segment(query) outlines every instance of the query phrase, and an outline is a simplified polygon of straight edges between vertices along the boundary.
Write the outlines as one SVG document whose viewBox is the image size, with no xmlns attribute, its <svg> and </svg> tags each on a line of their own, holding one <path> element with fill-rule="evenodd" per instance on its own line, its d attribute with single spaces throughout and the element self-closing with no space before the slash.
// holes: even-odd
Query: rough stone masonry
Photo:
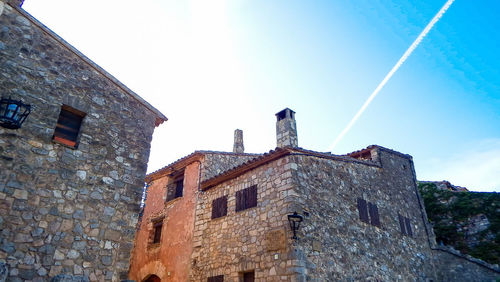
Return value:
<svg viewBox="0 0 500 282">
<path fill-rule="evenodd" d="M 129 259 L 132 246 L 153 129 L 167 118 L 20 8 L 18 1 L 0 2 L 0 92 L 2 96 L 20 100 L 31 105 L 32 111 L 20 130 L 0 129 L 0 278 L 5 275 L 8 281 L 47 281 L 55 277 L 89 281 L 120 280 L 128 278 Z M 75 146 L 69 146 L 53 140 L 63 106 L 84 115 Z"/>
</svg>

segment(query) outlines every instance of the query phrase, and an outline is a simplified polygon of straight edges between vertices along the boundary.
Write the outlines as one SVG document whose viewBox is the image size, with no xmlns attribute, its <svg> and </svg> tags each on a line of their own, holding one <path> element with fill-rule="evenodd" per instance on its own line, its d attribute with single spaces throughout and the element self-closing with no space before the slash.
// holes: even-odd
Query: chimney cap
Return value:
<svg viewBox="0 0 500 282">
<path fill-rule="evenodd" d="M 289 108 L 286 108 L 281 111 L 275 114 L 275 117 L 276 115 L 278 121 L 279 121 L 286 118 L 287 117 L 294 119 L 294 117 L 295 111 L 294 111 Z M 288 113 L 290 114 L 287 114 Z"/>
</svg>

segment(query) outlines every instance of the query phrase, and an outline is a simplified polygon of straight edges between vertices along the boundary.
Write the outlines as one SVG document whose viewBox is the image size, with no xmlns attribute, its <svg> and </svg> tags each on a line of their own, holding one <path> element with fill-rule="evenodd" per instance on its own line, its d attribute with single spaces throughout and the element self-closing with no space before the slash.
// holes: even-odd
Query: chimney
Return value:
<svg viewBox="0 0 500 282">
<path fill-rule="evenodd" d="M 239 129 L 236 129 L 234 132 L 234 139 L 233 152 L 236 153 L 244 153 L 243 135 L 243 131 Z"/>
<path fill-rule="evenodd" d="M 295 112 L 289 108 L 285 108 L 285 109 L 276 114 L 277 119 L 276 128 L 277 147 L 281 148 L 288 146 L 294 147 L 298 147 L 298 142 L 296 125 L 295 118 Z"/>
</svg>

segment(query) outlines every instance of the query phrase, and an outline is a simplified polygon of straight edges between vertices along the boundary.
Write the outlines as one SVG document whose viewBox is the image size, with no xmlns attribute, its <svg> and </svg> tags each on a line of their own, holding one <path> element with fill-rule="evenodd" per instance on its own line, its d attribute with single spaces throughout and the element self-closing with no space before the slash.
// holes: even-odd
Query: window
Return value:
<svg viewBox="0 0 500 282">
<path fill-rule="evenodd" d="M 176 180 L 175 185 L 176 189 L 175 190 L 175 198 L 182 197 L 183 195 L 183 178 Z"/>
<path fill-rule="evenodd" d="M 357 206 L 360 220 L 368 224 L 379 227 L 381 226 L 380 221 L 377 205 L 367 201 L 361 198 L 357 198 Z"/>
<path fill-rule="evenodd" d="M 75 148 L 77 147 L 77 140 L 79 133 L 82 121 L 86 114 L 85 113 L 65 105 L 62 105 L 60 113 L 54 133 L 53 140 L 59 143 Z"/>
<path fill-rule="evenodd" d="M 212 219 L 218 218 L 227 215 L 227 196 L 223 196 L 212 201 Z"/>
<path fill-rule="evenodd" d="M 411 227 L 411 223 L 409 218 L 405 217 L 398 213 L 399 223 L 400 223 L 401 233 L 404 235 L 413 236 L 412 228 Z"/>
<path fill-rule="evenodd" d="M 152 243 L 155 244 L 159 244 L 161 240 L 161 236 L 163 223 L 164 222 L 161 221 L 153 223 L 153 239 Z"/>
<path fill-rule="evenodd" d="M 255 185 L 236 192 L 236 212 L 240 211 L 257 206 L 257 186 Z"/>
<path fill-rule="evenodd" d="M 182 170 L 170 176 L 172 180 L 167 186 L 167 194 L 166 201 L 170 201 L 172 200 L 183 196 L 183 190 L 184 174 L 184 170 Z"/>
<path fill-rule="evenodd" d="M 224 281 L 224 277 L 223 275 L 219 275 L 217 276 L 213 276 L 208 278 L 207 281 L 208 282 L 222 282 Z"/>
</svg>

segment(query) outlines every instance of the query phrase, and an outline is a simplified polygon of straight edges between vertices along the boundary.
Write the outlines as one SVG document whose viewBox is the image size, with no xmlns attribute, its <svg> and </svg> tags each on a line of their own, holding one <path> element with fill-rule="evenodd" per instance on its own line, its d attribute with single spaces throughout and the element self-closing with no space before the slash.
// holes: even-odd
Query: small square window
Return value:
<svg viewBox="0 0 500 282">
<path fill-rule="evenodd" d="M 77 147 L 77 139 L 79 134 L 82 121 L 86 114 L 85 113 L 65 105 L 62 105 L 61 109 L 53 137 L 53 140 L 59 143 L 75 148 Z"/>
<path fill-rule="evenodd" d="M 236 212 L 251 208 L 257 206 L 257 186 L 255 185 L 236 192 Z"/>
</svg>

